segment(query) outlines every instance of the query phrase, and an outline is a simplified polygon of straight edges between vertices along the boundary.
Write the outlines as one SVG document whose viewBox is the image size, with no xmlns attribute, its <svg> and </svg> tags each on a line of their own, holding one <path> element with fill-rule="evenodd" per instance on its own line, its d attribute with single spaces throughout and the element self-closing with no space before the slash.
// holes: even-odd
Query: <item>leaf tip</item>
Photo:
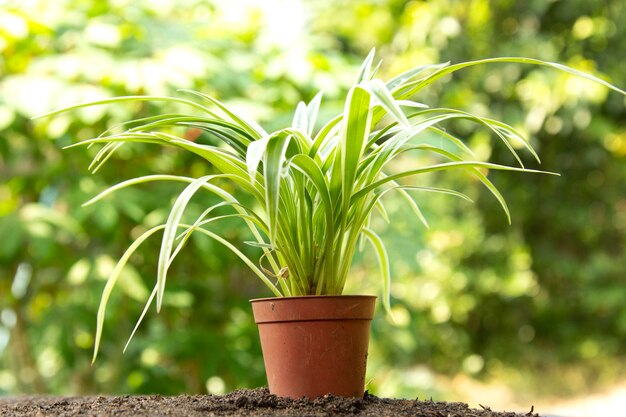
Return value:
<svg viewBox="0 0 626 417">
<path fill-rule="evenodd" d="M 395 316 L 392 308 L 391 307 L 389 300 L 386 300 L 386 302 L 384 302 L 384 308 L 389 321 L 394 325 L 398 325 L 398 321 Z"/>
</svg>

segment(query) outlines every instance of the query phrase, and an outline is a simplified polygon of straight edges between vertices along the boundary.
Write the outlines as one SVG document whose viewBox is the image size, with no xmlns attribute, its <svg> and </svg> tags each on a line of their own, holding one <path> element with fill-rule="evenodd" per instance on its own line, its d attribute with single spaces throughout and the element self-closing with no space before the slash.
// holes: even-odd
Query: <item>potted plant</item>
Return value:
<svg viewBox="0 0 626 417">
<path fill-rule="evenodd" d="M 493 194 L 509 219 L 509 211 L 503 197 L 487 176 L 489 169 L 533 173 L 545 172 L 525 168 L 512 143 L 518 142 L 539 161 L 537 154 L 523 135 L 506 123 L 455 109 L 432 107 L 409 100 L 438 79 L 463 68 L 490 63 L 523 63 L 550 67 L 592 80 L 620 93 L 626 92 L 596 77 L 559 64 L 524 58 L 494 58 L 451 65 L 447 63 L 416 67 L 386 82 L 377 79 L 373 49 L 362 65 L 355 82 L 347 95 L 343 112 L 316 129 L 322 94 L 317 95 L 307 104 L 299 103 L 291 126 L 270 133 L 213 98 L 198 91 L 181 90 L 196 100 L 179 97 L 128 96 L 75 105 L 40 117 L 89 106 L 139 101 L 172 102 L 188 107 L 189 114 L 159 114 L 126 122 L 121 132 L 111 131 L 68 147 L 103 144 L 90 167 L 95 171 L 124 144 L 140 142 L 172 146 L 198 155 L 220 173 L 194 178 L 171 175 L 151 175 L 129 179 L 105 190 L 85 204 L 91 204 L 122 188 L 154 181 L 175 181 L 187 184 L 174 203 L 166 223 L 150 229 L 137 238 L 119 260 L 104 289 L 98 313 L 93 360 L 98 353 L 107 301 L 129 257 L 147 238 L 162 232 L 156 283 L 131 338 L 155 298 L 158 311 L 163 303 L 168 267 L 193 233 L 200 233 L 218 241 L 242 259 L 276 297 L 251 300 L 255 319 L 258 323 L 270 391 L 280 396 L 313 398 L 327 393 L 356 397 L 363 396 L 369 327 L 376 297 L 365 295 L 342 295 L 355 251 L 369 241 L 375 250 L 381 268 L 382 306 L 390 312 L 390 276 L 388 256 L 381 238 L 369 226 L 373 215 L 387 216 L 382 197 L 389 191 L 400 193 L 420 221 L 427 222 L 409 192 L 443 193 L 469 200 L 467 196 L 455 190 L 419 185 L 405 180 L 436 171 L 459 170 L 477 178 Z M 483 126 L 507 147 L 520 166 L 508 166 L 477 160 L 463 141 L 447 132 L 440 124 L 461 119 Z M 258 247 L 262 254 L 260 263 L 253 262 L 237 246 L 209 229 L 214 221 L 242 220 L 255 240 L 246 243 Z M 193 223 L 182 223 L 182 216 L 191 198 L 200 191 L 217 195 L 222 201 L 207 208 Z M 439 158 L 439 162 L 388 173 L 387 168 L 396 157 L 407 152 L 421 152 Z M 175 133 L 193 127 L 222 142 L 223 146 L 190 141 Z M 248 206 L 229 190 L 233 183 L 256 202 Z M 439 145 L 421 140 L 426 132 L 439 137 Z"/>
</svg>

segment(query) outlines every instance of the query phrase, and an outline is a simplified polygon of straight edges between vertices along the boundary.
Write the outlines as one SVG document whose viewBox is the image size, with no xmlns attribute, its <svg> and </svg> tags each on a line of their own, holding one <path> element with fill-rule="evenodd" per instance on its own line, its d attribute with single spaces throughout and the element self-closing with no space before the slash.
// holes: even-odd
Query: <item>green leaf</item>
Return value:
<svg viewBox="0 0 626 417">
<path fill-rule="evenodd" d="M 445 163 L 409 170 L 392 175 L 374 182 L 363 188 L 353 195 L 353 199 L 357 200 L 376 188 L 389 182 L 401 178 L 425 173 L 455 169 L 482 168 L 498 170 L 547 174 L 559 176 L 559 174 L 545 171 L 534 170 L 522 168 L 518 168 L 507 166 L 489 163 L 473 161 L 463 161 L 461 162 L 453 162 Z M 510 215 L 505 203 L 503 205 L 510 223 Z M 494 195 L 501 197 L 499 193 Z M 502 198 L 501 204 L 505 201 Z M 494 191 L 488 186 L 492 192 Z"/>
<path fill-rule="evenodd" d="M 270 139 L 270 136 L 266 136 L 249 144 L 246 154 L 246 162 L 249 178 L 254 182 L 256 178 L 258 167 L 263 158 L 266 151 L 267 145 Z"/>
<path fill-rule="evenodd" d="M 359 84 L 370 79 L 371 75 L 371 68 L 374 56 L 375 56 L 375 48 L 372 48 L 364 61 L 361 66 L 358 73 L 356 84 Z"/>
<path fill-rule="evenodd" d="M 158 261 L 157 282 L 157 312 L 161 310 L 170 257 L 176 236 L 176 231 L 179 226 L 183 213 L 189 201 L 198 190 L 204 186 L 209 186 L 208 182 L 215 178 L 213 174 L 196 179 L 189 184 L 178 197 L 171 210 L 167 220 L 164 232 Z M 212 188 L 218 188 L 213 186 Z"/>
<path fill-rule="evenodd" d="M 420 108 L 428 108 L 429 106 L 425 104 L 409 100 L 395 100 L 396 104 L 403 107 Z"/>
<path fill-rule="evenodd" d="M 266 243 L 261 243 L 253 241 L 244 241 L 243 243 L 250 246 L 255 247 L 265 248 L 273 250 L 276 250 L 276 247 L 270 244 Z"/>
<path fill-rule="evenodd" d="M 315 161 L 306 155 L 297 155 L 289 161 L 288 165 L 292 166 L 307 176 L 307 177 L 314 185 L 320 197 L 326 218 L 326 223 L 327 233 L 330 237 L 334 235 L 333 217 L 332 210 L 333 206 L 328 184 L 325 177 Z"/>
<path fill-rule="evenodd" d="M 199 110 L 212 116 L 216 115 L 205 107 L 192 101 L 184 99 L 172 97 L 150 96 L 122 96 L 113 98 L 89 102 L 74 105 L 52 111 L 44 114 L 38 115 L 31 119 L 34 120 L 52 116 L 65 112 L 87 107 L 99 105 L 114 104 L 125 102 L 150 101 L 155 102 L 170 102 L 184 104 L 188 106 Z"/>
<path fill-rule="evenodd" d="M 116 284 L 123 269 L 131 256 L 144 241 L 158 231 L 165 229 L 166 225 L 160 225 L 150 229 L 137 238 L 128 248 L 119 260 L 108 279 L 102 294 L 97 316 L 97 325 L 94 346 L 94 351 L 92 359 L 92 363 L 94 363 L 97 357 L 101 340 L 107 304 L 113 289 Z"/>
<path fill-rule="evenodd" d="M 390 289 L 391 277 L 388 256 L 384 245 L 381 238 L 372 230 L 368 228 L 363 228 L 363 232 L 371 243 L 375 250 L 378 260 L 381 272 L 382 280 L 382 289 L 383 295 L 382 299 L 383 305 L 388 314 L 392 316 L 390 300 Z"/>
<path fill-rule="evenodd" d="M 389 90 L 393 90 L 397 87 L 407 83 L 415 78 L 422 73 L 426 71 L 433 70 L 438 70 L 447 66 L 451 63 L 449 62 L 420 66 L 411 69 L 395 77 L 386 83 Z"/>
<path fill-rule="evenodd" d="M 106 189 L 86 202 L 81 205 L 84 207 L 88 206 L 97 202 L 116 191 L 135 185 L 157 181 L 172 181 L 188 183 L 193 183 L 196 179 L 188 177 L 171 175 L 149 175 L 130 179 L 119 183 Z M 215 175 L 214 178 L 231 178 L 231 175 Z M 206 185 L 201 186 L 209 190 L 213 190 L 216 188 Z M 230 195 L 221 193 L 223 195 L 228 197 Z"/>
<path fill-rule="evenodd" d="M 410 124 L 407 118 L 402 111 L 400 106 L 396 101 L 387 88 L 384 82 L 378 79 L 374 79 L 367 83 L 367 88 L 378 101 L 385 110 L 391 116 L 402 125 L 408 127 Z"/>
<path fill-rule="evenodd" d="M 452 65 L 440 68 L 430 75 L 413 83 L 404 85 L 400 84 L 401 88 L 395 92 L 394 96 L 401 99 L 408 98 L 433 82 L 449 74 L 464 68 L 491 63 L 514 63 L 529 64 L 554 68 L 600 84 L 625 96 L 626 92 L 610 83 L 592 75 L 572 68 L 562 64 L 544 61 L 530 58 L 518 57 L 498 57 L 466 62 Z"/>
<path fill-rule="evenodd" d="M 369 135 L 371 124 L 372 110 L 370 106 L 371 98 L 370 93 L 362 87 L 355 86 L 349 92 L 344 113 L 342 134 L 339 141 L 341 161 L 341 183 L 343 198 L 344 211 L 347 212 L 348 205 L 354 185 L 357 168 L 363 152 L 364 145 Z"/>
<path fill-rule="evenodd" d="M 212 238 L 225 246 L 241 259 L 242 259 L 247 266 L 258 276 L 273 293 L 275 296 L 279 297 L 283 296 L 281 293 L 260 269 L 256 265 L 231 243 L 226 240 L 220 236 L 214 233 L 209 231 L 202 228 L 198 228 L 197 231 Z M 185 225 L 186 227 L 190 226 Z"/>
<path fill-rule="evenodd" d="M 267 136 L 267 132 L 263 129 L 255 121 L 248 120 L 232 111 L 226 106 L 216 99 L 203 93 L 197 91 L 186 89 L 181 89 L 177 91 L 189 93 L 201 97 L 215 105 L 219 108 L 239 126 L 247 132 L 253 137 L 257 139 L 264 136 Z"/>
<path fill-rule="evenodd" d="M 269 219 L 270 238 L 271 244 L 276 244 L 276 235 L 278 228 L 278 215 L 279 207 L 281 178 L 283 170 L 283 165 L 286 159 L 285 155 L 291 135 L 282 134 L 271 137 L 268 141 L 266 149 L 264 164 L 264 177 L 266 181 L 266 185 L 265 189 L 266 195 L 266 208 Z"/>
<path fill-rule="evenodd" d="M 295 129 L 298 129 L 304 132 L 308 132 L 308 120 L 307 107 L 305 103 L 301 101 L 297 106 L 292 123 L 292 127 Z"/>
<path fill-rule="evenodd" d="M 317 118 L 323 94 L 320 90 L 309 103 L 307 107 L 307 127 L 306 133 L 310 136 L 312 136 L 317 120 Z"/>
</svg>

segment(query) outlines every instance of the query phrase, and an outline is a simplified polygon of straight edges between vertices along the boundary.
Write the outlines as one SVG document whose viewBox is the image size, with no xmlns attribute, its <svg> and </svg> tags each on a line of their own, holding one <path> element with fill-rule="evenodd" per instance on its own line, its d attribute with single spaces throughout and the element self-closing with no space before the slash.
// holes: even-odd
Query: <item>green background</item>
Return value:
<svg viewBox="0 0 626 417">
<path fill-rule="evenodd" d="M 83 209 L 80 204 L 108 186 L 133 176 L 160 173 L 200 176 L 212 170 L 194 156 L 148 145 L 122 148 L 96 175 L 86 173 L 93 149 L 61 150 L 62 146 L 97 135 L 108 127 L 132 117 L 167 110 L 166 105 L 136 104 L 96 107 L 32 123 L 30 116 L 73 103 L 127 94 L 172 95 L 179 88 L 193 88 L 212 95 L 255 118 L 270 130 L 288 125 L 298 100 L 310 100 L 318 90 L 325 90 L 321 121 L 342 110 L 342 100 L 362 60 L 374 45 L 384 61 L 380 72 L 383 80 L 420 64 L 504 56 L 525 56 L 565 63 L 625 87 L 626 7 L 621 1 L 344 1 L 298 1 L 240 2 L 224 1 L 36 0 L 0 2 L 0 381 L 0 394 L 27 393 L 217 393 L 265 384 L 259 341 L 247 300 L 270 294 L 236 257 L 216 243 L 196 235 L 172 266 L 164 308 L 159 316 L 152 310 L 124 356 L 121 352 L 154 282 L 159 241 L 148 241 L 133 258 L 109 304 L 100 356 L 94 367 L 90 366 L 99 297 L 109 272 L 130 242 L 150 226 L 163 222 L 180 186 L 164 184 L 142 186 L 119 192 L 116 197 Z M 477 204 L 432 195 L 420 202 L 432 227 L 426 230 L 400 201 L 387 200 L 392 224 L 377 223 L 392 259 L 392 301 L 397 322 L 392 325 L 381 310 L 374 321 L 368 374 L 369 390 L 379 396 L 461 398 L 467 384 L 505 384 L 520 402 L 532 397 L 575 394 L 617 381 L 625 372 L 626 344 L 626 131 L 624 98 L 601 87 L 546 68 L 499 64 L 466 70 L 433 85 L 416 99 L 427 104 L 452 107 L 506 121 L 527 134 L 542 158 L 542 169 L 559 172 L 561 177 L 495 173 L 490 176 L 510 204 L 513 219 L 510 227 L 496 200 L 477 182 L 449 174 L 437 177 L 438 184 L 454 185 L 472 197 Z M 444 127 L 465 139 L 478 155 L 500 163 L 515 163 L 485 131 L 459 122 Z M 373 252 L 357 255 L 348 293 L 379 293 L 377 266 Z M 218 229 L 232 242 L 248 238 L 239 224 L 221 224 Z M 197 199 L 189 211 L 199 213 L 209 201 Z M 241 246 L 254 260 L 257 249 Z"/>
</svg>

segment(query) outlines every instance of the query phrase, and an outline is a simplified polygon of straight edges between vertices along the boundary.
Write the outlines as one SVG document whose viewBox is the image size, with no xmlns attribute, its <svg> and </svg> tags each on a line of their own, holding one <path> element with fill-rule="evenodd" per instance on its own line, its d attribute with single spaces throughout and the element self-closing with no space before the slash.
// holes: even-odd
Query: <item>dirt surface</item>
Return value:
<svg viewBox="0 0 626 417">
<path fill-rule="evenodd" d="M 414 400 L 382 399 L 366 393 L 365 399 L 351 399 L 336 397 L 329 395 L 312 401 L 306 400 L 290 400 L 271 395 L 267 389 L 261 388 L 252 390 L 243 389 L 223 396 L 207 395 L 165 397 L 156 395 L 144 396 L 51 397 L 29 396 L 6 398 L 0 397 L 0 416 L 6 417 L 19 416 L 179 416 L 329 416 L 351 415 L 366 416 L 473 417 L 540 417 L 532 412 L 524 414 L 492 411 L 486 406 L 479 410 L 470 409 L 466 404 Z"/>
</svg>

